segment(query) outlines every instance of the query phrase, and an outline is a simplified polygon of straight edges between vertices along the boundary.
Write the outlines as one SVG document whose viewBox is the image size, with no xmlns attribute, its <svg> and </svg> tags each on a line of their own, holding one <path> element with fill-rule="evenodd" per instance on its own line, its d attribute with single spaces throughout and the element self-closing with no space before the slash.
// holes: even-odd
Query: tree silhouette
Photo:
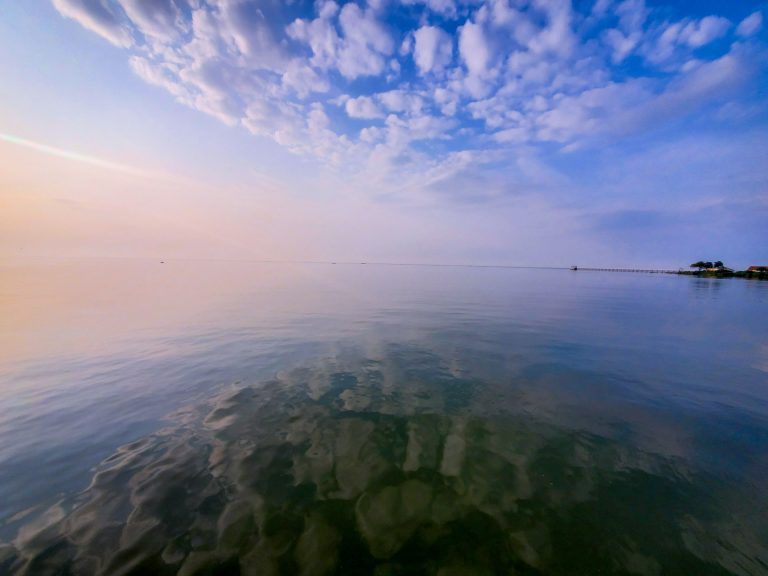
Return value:
<svg viewBox="0 0 768 576">
<path fill-rule="evenodd" d="M 720 268 L 724 268 L 724 265 L 722 261 L 715 261 L 714 263 L 710 261 L 696 261 L 689 266 L 692 268 L 696 268 L 700 271 L 706 269 Z"/>
</svg>

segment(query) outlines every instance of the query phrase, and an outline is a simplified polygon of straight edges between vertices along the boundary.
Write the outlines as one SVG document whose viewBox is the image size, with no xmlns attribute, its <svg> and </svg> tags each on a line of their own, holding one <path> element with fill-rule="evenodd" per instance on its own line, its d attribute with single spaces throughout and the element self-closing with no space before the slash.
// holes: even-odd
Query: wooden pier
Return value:
<svg viewBox="0 0 768 576">
<path fill-rule="evenodd" d="M 592 271 L 615 272 L 641 273 L 654 274 L 680 274 L 679 270 L 649 269 L 616 268 L 603 268 L 581 267 L 574 266 L 570 269 L 573 271 Z"/>
</svg>

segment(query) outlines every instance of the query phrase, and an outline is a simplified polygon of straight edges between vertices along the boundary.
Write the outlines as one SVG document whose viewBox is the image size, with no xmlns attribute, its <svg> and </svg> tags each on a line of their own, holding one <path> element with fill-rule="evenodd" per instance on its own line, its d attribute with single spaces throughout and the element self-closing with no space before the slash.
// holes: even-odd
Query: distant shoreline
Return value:
<svg viewBox="0 0 768 576">
<path fill-rule="evenodd" d="M 691 276 L 710 278 L 742 278 L 751 279 L 768 280 L 768 271 L 755 271 L 745 270 L 741 271 L 723 270 L 690 270 L 641 269 L 623 268 L 605 268 L 583 267 L 571 266 L 571 271 L 590 271 L 613 272 L 624 272 L 654 274 L 665 274 Z"/>
<path fill-rule="evenodd" d="M 705 271 L 687 271 L 681 270 L 676 273 L 680 275 L 715 278 L 732 278 L 730 277 L 753 279 L 768 280 L 768 272 L 752 271 L 747 270 L 743 271 L 722 271 L 712 272 L 704 270 Z"/>
<path fill-rule="evenodd" d="M 143 256 L 80 256 L 76 257 L 66 256 L 30 256 L 23 258 L 0 258 L 0 266 L 21 266 L 32 263 L 37 264 L 54 262 L 68 264 L 91 261 L 139 261 L 163 263 L 185 262 L 190 263 L 199 262 L 257 264 L 295 264 L 320 265 L 361 266 L 359 265 L 393 267 L 438 268 L 510 269 L 583 271 L 683 275 L 710 278 L 729 278 L 733 277 L 768 280 L 768 272 L 763 271 L 699 270 L 670 269 L 564 266 L 543 266 L 503 264 L 440 263 L 410 262 L 362 261 L 295 260 L 228 258 L 192 258 L 188 257 L 170 258 L 162 258 Z"/>
</svg>

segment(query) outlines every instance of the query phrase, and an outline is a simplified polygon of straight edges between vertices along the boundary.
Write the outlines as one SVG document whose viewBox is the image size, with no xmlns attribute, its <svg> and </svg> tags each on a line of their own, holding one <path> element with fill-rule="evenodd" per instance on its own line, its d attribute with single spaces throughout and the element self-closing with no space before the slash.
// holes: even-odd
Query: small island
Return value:
<svg viewBox="0 0 768 576">
<path fill-rule="evenodd" d="M 736 271 L 725 266 L 722 261 L 697 261 L 690 265 L 690 268 L 695 268 L 695 270 L 688 271 L 682 270 L 678 271 L 678 274 L 706 277 L 715 277 L 719 278 L 734 277 L 768 280 L 768 266 L 754 265 L 749 267 L 745 270 L 740 271 Z"/>
</svg>

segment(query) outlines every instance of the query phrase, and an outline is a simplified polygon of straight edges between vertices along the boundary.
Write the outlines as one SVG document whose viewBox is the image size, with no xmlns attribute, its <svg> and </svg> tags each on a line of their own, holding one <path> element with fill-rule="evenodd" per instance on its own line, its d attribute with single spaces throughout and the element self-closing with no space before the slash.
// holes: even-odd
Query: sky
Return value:
<svg viewBox="0 0 768 576">
<path fill-rule="evenodd" d="M 244 0 L 41 0 L 2 4 L 0 14 L 0 258 L 75 257 L 204 258 L 565 266 L 572 265 L 681 267 L 697 260 L 721 260 L 736 267 L 768 263 L 768 8 L 767 2 L 698 0 L 361 0 L 357 2 Z"/>
</svg>

